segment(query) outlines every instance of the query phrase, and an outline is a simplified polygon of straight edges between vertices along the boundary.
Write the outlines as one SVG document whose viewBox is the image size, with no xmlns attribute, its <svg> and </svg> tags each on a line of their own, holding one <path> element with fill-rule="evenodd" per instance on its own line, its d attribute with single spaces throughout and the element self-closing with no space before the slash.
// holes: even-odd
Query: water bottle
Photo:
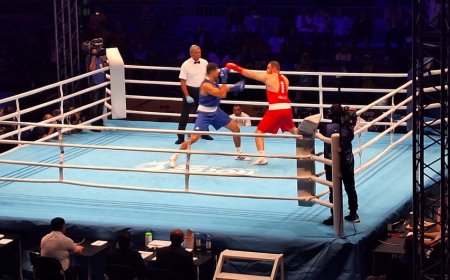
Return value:
<svg viewBox="0 0 450 280">
<path fill-rule="evenodd" d="M 196 251 L 201 251 L 202 249 L 202 242 L 201 235 L 198 233 L 196 233 L 195 236 L 195 247 Z"/>
<path fill-rule="evenodd" d="M 153 239 L 152 232 L 151 230 L 147 230 L 145 233 L 145 245 L 146 247 L 150 247 L 150 245 L 149 245 L 152 241 Z"/>
<path fill-rule="evenodd" d="M 205 246 L 206 252 L 211 252 L 211 236 L 208 234 L 206 237 L 206 241 Z"/>
</svg>

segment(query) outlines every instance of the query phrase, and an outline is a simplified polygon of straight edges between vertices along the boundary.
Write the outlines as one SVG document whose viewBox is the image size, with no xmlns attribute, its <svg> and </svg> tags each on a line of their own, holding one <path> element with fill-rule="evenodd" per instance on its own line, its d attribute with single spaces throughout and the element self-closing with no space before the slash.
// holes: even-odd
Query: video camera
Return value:
<svg viewBox="0 0 450 280">
<path fill-rule="evenodd" d="M 93 55 L 92 54 L 92 50 L 95 49 L 97 50 L 96 56 L 105 56 L 106 54 L 106 50 L 107 49 L 103 48 L 103 39 L 101 38 L 96 38 L 89 41 L 84 41 L 81 46 L 81 48 L 85 53 Z"/>
<path fill-rule="evenodd" d="M 338 104 L 333 104 L 330 108 L 328 115 L 328 119 L 329 118 L 334 122 L 344 125 L 350 128 L 354 128 L 356 124 L 357 120 L 357 117 L 356 110 L 351 108 L 348 106 L 343 107 Z"/>
</svg>

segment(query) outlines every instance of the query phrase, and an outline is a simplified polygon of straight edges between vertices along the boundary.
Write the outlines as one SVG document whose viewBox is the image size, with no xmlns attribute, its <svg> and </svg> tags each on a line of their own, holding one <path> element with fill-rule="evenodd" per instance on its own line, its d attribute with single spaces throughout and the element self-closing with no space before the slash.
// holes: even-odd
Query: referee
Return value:
<svg viewBox="0 0 450 280">
<path fill-rule="evenodd" d="M 192 110 L 192 108 L 197 108 L 198 104 L 198 98 L 200 85 L 204 81 L 206 74 L 206 68 L 208 63 L 205 59 L 201 58 L 201 48 L 195 44 L 190 47 L 190 58 L 185 61 L 181 66 L 179 77 L 181 85 L 181 88 L 183 95 L 182 109 L 178 127 L 178 130 L 185 130 L 189 118 L 189 114 Z M 178 138 L 175 144 L 180 144 L 184 142 L 184 134 L 178 134 Z M 203 134 L 202 139 L 213 140 L 211 136 Z"/>
</svg>

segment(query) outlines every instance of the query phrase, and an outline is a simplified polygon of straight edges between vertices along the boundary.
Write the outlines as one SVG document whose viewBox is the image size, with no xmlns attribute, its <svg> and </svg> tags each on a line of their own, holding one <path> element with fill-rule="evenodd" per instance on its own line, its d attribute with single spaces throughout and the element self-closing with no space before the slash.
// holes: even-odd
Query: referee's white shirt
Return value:
<svg viewBox="0 0 450 280">
<path fill-rule="evenodd" d="M 200 63 L 193 63 L 195 62 L 193 58 L 192 57 L 188 59 L 181 65 L 181 67 L 179 77 L 179 78 L 184 80 L 186 81 L 186 85 L 192 87 L 200 87 L 201 84 L 204 80 L 206 76 L 206 70 L 208 62 L 205 59 L 201 58 L 199 60 Z"/>
</svg>

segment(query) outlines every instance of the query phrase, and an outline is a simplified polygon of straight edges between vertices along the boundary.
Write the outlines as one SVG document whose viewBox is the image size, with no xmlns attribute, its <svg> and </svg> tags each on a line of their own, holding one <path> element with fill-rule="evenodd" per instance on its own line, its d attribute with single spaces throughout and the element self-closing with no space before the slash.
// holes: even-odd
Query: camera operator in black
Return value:
<svg viewBox="0 0 450 280">
<path fill-rule="evenodd" d="M 329 108 L 328 118 L 331 119 L 331 123 L 321 123 L 319 129 L 320 133 L 327 137 L 331 137 L 332 134 L 336 133 L 340 133 L 341 155 L 341 159 L 340 163 L 342 180 L 348 197 L 349 215 L 345 216 L 345 219 L 356 223 L 360 221 L 357 211 L 358 207 L 357 198 L 357 194 L 355 189 L 354 168 L 354 158 L 352 150 L 352 141 L 354 138 L 354 133 L 353 128 L 356 123 L 356 114 L 347 107 L 343 108 L 338 104 L 334 104 Z M 324 157 L 331 160 L 331 145 L 324 142 Z M 332 167 L 328 165 L 325 165 L 326 178 L 328 181 L 332 181 Z M 322 222 L 326 225 L 333 225 L 333 218 L 332 216 Z M 333 195 L 331 187 L 329 199 L 333 203 Z M 333 214 L 332 209 L 331 212 Z"/>
<path fill-rule="evenodd" d="M 86 61 L 87 71 L 90 72 L 108 66 L 105 50 L 103 47 L 103 39 L 94 39 L 87 44 L 90 44 L 89 52 L 86 57 Z M 89 86 L 92 86 L 100 84 L 106 81 L 106 74 L 103 72 L 90 76 L 88 80 Z M 105 97 L 105 88 L 100 88 L 90 92 L 90 98 L 89 102 L 94 102 L 100 99 Z M 89 118 L 91 119 L 96 117 L 102 114 L 103 110 L 103 104 L 98 104 L 98 105 L 91 107 L 89 111 Z M 92 123 L 93 125 L 104 126 L 102 118 Z"/>
</svg>

